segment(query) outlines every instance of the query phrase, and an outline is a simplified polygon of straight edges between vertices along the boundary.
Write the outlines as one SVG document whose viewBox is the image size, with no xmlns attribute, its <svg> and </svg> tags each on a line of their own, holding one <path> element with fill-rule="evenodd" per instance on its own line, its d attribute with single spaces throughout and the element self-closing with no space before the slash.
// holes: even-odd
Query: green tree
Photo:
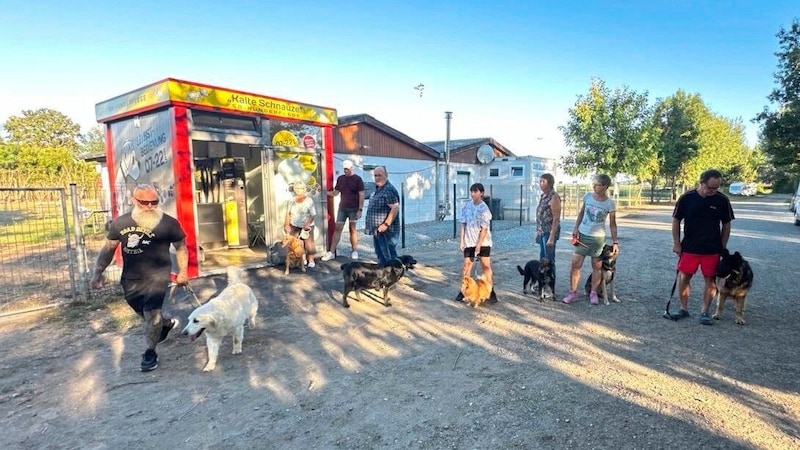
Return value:
<svg viewBox="0 0 800 450">
<path fill-rule="evenodd" d="M 726 182 L 737 181 L 753 181 L 753 179 L 746 179 L 745 176 L 751 176 L 751 170 L 749 166 L 751 157 L 751 151 L 747 146 L 744 127 L 740 120 L 732 120 L 715 114 L 708 109 L 704 109 L 698 120 L 699 136 L 698 140 L 699 146 L 697 156 L 689 162 L 684 173 L 685 177 L 682 181 L 688 185 L 695 184 L 704 170 L 715 168 L 721 171 Z"/>
<path fill-rule="evenodd" d="M 73 153 L 77 152 L 80 137 L 80 126 L 76 124 L 68 117 L 62 113 L 51 109 L 42 108 L 35 111 L 31 110 L 23 110 L 21 116 L 10 116 L 3 125 L 8 136 L 8 142 L 13 144 L 28 145 L 39 147 L 62 148 L 67 149 Z"/>
<path fill-rule="evenodd" d="M 561 159 L 567 174 L 580 175 L 595 171 L 605 172 L 613 176 L 620 173 L 639 175 L 644 171 L 644 167 L 651 165 L 657 139 L 658 131 L 652 124 L 652 111 L 648 104 L 647 93 L 640 94 L 625 87 L 611 91 L 602 80 L 593 79 L 586 95 L 579 97 L 575 104 L 569 111 L 569 119 L 566 125 L 559 127 L 569 148 L 569 153 Z"/>
<path fill-rule="evenodd" d="M 767 97 L 771 104 L 775 106 L 775 110 L 770 110 L 768 105 L 754 120 L 761 123 L 760 147 L 775 168 L 773 180 L 776 188 L 786 187 L 800 176 L 800 108 L 800 24 L 796 18 L 788 29 L 781 27 L 778 33 L 779 51 L 775 53 L 778 59 L 778 68 L 774 75 L 776 86 Z"/>
<path fill-rule="evenodd" d="M 656 125 L 661 131 L 658 145 L 659 175 L 665 178 L 671 187 L 674 200 L 676 197 L 677 184 L 685 175 L 687 163 L 697 156 L 699 146 L 698 142 L 697 115 L 704 107 L 698 94 L 690 95 L 679 89 L 675 94 L 663 100 L 659 101 L 655 108 L 654 118 Z"/>
<path fill-rule="evenodd" d="M 105 128 L 101 125 L 96 125 L 85 134 L 81 136 L 81 143 L 79 151 L 81 156 L 96 155 L 105 155 Z"/>
<path fill-rule="evenodd" d="M 76 159 L 72 150 L 62 147 L 41 147 L 24 144 L 0 144 L 0 186 L 28 187 L 43 186 L 47 187 L 58 186 L 66 187 L 68 183 L 74 182 L 82 186 L 94 185 L 98 177 L 93 165 Z"/>
</svg>

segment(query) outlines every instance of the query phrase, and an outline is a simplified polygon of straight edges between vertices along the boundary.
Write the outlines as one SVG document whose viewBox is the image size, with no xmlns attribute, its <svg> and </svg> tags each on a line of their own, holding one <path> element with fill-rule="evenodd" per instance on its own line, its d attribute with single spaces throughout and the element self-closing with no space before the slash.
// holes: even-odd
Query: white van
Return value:
<svg viewBox="0 0 800 450">
<path fill-rule="evenodd" d="M 798 185 L 795 192 L 792 196 L 792 198 L 790 204 L 790 211 L 794 213 L 796 212 L 796 204 L 798 199 L 800 199 L 800 182 L 798 182 Z"/>
<path fill-rule="evenodd" d="M 728 190 L 730 195 L 752 196 L 756 195 L 757 191 L 755 183 L 735 182 L 731 183 Z"/>
</svg>

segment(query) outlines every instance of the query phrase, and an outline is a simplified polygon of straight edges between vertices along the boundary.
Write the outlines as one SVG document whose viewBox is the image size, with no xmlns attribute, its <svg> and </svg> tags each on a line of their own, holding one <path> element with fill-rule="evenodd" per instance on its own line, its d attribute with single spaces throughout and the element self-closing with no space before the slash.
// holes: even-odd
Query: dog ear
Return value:
<svg viewBox="0 0 800 450">
<path fill-rule="evenodd" d="M 205 324 L 205 328 L 214 328 L 216 325 L 216 321 L 213 315 L 211 314 L 204 314 L 202 315 L 197 318 L 201 323 Z"/>
</svg>

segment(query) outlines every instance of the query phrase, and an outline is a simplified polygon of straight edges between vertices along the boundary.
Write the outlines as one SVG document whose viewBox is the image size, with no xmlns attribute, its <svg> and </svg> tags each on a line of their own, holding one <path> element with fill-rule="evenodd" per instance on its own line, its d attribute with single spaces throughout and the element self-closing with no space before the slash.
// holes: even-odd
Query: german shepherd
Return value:
<svg viewBox="0 0 800 450">
<path fill-rule="evenodd" d="M 605 305 L 609 305 L 609 291 L 611 291 L 611 299 L 615 302 L 620 302 L 616 295 L 616 269 L 617 255 L 613 254 L 613 247 L 605 244 L 600 256 L 602 265 L 601 270 L 601 282 L 598 287 L 598 295 L 601 296 Z M 592 274 L 590 274 L 585 284 L 585 292 L 589 296 L 592 280 Z"/>
<path fill-rule="evenodd" d="M 743 326 L 745 322 L 743 314 L 745 307 L 746 297 L 753 281 L 754 276 L 749 264 L 738 251 L 732 254 L 725 248 L 722 255 L 715 274 L 717 278 L 717 307 L 713 319 L 719 320 L 722 315 L 726 298 L 731 297 L 735 303 L 735 323 Z"/>
</svg>

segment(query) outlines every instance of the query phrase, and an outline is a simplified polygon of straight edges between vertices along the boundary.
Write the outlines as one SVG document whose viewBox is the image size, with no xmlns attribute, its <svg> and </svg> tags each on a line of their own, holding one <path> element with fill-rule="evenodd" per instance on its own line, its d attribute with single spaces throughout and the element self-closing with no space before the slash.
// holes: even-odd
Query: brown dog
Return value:
<svg viewBox="0 0 800 450">
<path fill-rule="evenodd" d="M 725 248 L 716 269 L 717 285 L 717 304 L 716 311 L 712 318 L 719 320 L 722 316 L 726 299 L 730 297 L 734 300 L 735 306 L 735 324 L 744 325 L 745 321 L 743 317 L 746 301 L 749 290 L 752 286 L 754 275 L 752 270 L 749 264 L 738 251 L 732 254 Z"/>
<path fill-rule="evenodd" d="M 489 299 L 492 290 L 492 286 L 480 276 L 475 279 L 468 276 L 465 276 L 462 281 L 461 288 L 461 292 L 463 295 L 465 300 L 473 307 L 477 307 Z"/>
<path fill-rule="evenodd" d="M 297 237 L 290 235 L 286 235 L 282 240 L 282 247 L 286 250 L 285 267 L 285 275 L 289 275 L 289 269 L 293 267 L 300 267 L 304 273 L 306 270 L 305 264 L 306 256 L 303 242 Z"/>
</svg>

